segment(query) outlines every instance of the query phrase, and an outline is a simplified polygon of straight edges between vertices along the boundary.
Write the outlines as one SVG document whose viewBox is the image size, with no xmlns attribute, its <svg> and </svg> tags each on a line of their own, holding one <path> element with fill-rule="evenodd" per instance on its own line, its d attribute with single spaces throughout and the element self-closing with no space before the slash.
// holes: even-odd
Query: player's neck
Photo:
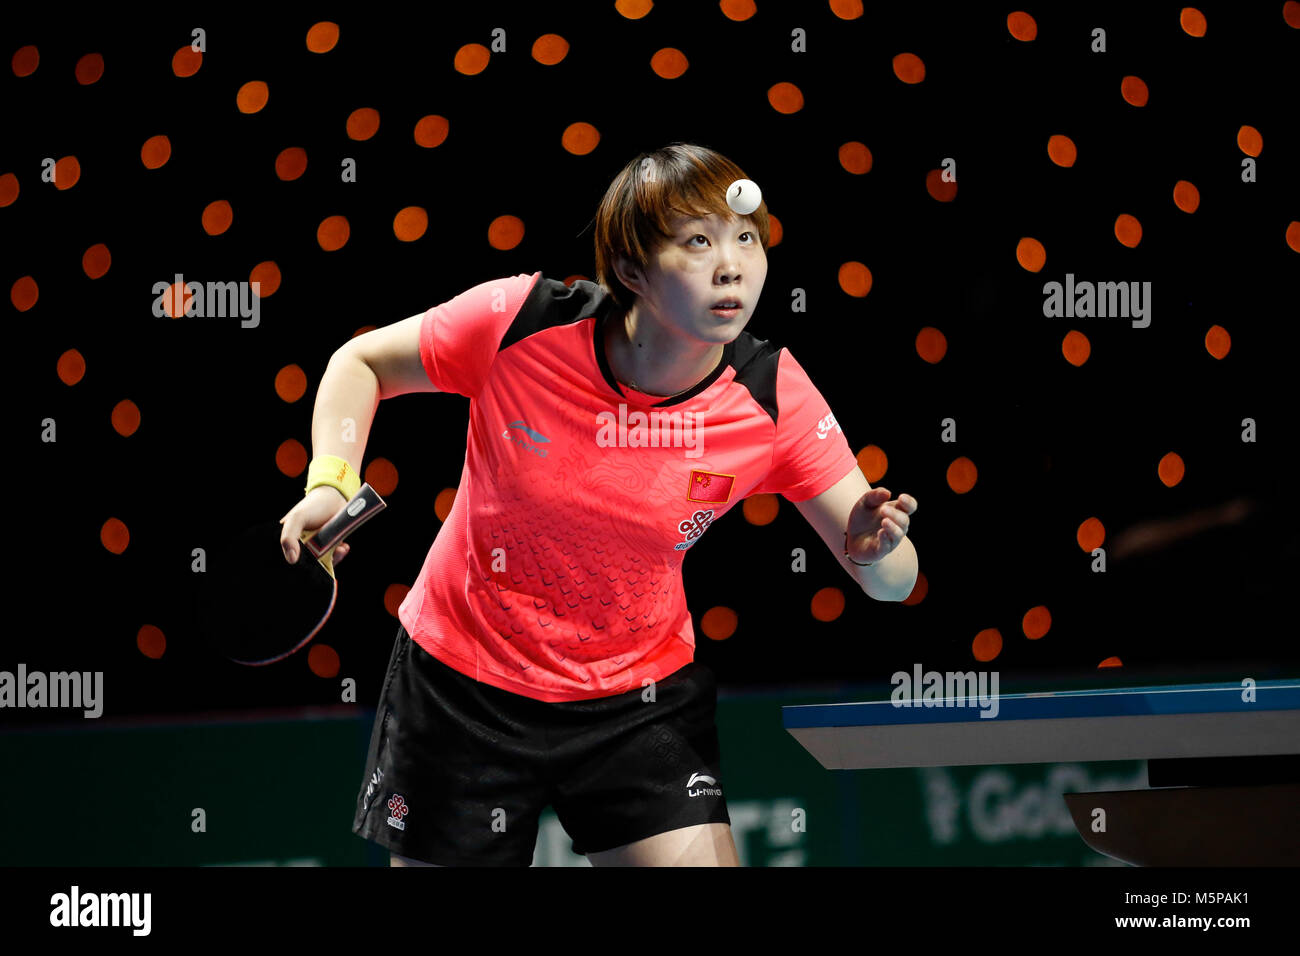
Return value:
<svg viewBox="0 0 1300 956">
<path fill-rule="evenodd" d="M 628 312 L 616 314 L 607 325 L 605 339 L 606 355 L 616 380 L 639 391 L 658 396 L 671 396 L 689 390 L 711 373 L 722 359 L 725 347 L 720 344 L 698 343 L 670 333 L 652 321 L 641 317 L 635 304 Z"/>
</svg>

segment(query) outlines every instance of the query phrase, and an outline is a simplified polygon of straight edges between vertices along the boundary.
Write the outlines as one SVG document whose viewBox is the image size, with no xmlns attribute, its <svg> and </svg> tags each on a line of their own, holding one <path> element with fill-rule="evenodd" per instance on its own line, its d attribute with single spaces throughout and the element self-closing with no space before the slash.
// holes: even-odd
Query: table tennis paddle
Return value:
<svg viewBox="0 0 1300 956">
<path fill-rule="evenodd" d="M 297 563 L 288 564 L 279 542 L 282 526 L 276 519 L 257 524 L 212 551 L 206 572 L 199 574 L 195 604 L 197 628 L 214 649 L 236 663 L 259 667 L 283 660 L 305 646 L 320 631 L 335 607 L 339 585 L 333 566 L 333 549 L 387 505 L 367 482 L 327 523 L 313 533 L 304 533 Z"/>
</svg>

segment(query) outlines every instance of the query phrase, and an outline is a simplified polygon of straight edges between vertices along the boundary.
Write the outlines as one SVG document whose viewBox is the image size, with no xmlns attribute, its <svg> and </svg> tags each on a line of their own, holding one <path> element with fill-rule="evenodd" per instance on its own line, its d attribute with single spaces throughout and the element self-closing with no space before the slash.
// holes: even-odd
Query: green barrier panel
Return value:
<svg viewBox="0 0 1300 956">
<path fill-rule="evenodd" d="M 350 833 L 374 714 L 348 706 L 268 719 L 139 726 L 86 725 L 0 734 L 0 767 L 6 768 L 0 806 L 8 825 L 0 839 L 0 866 L 193 865 L 385 865 L 387 851 Z M 750 866 L 1103 865 L 1116 863 L 1086 847 L 1074 830 L 1060 794 L 1067 791 L 1145 788 L 1145 765 L 1141 762 L 857 771 L 825 771 L 781 726 L 782 705 L 853 699 L 851 694 L 786 693 L 720 698 L 718 709 L 723 786 L 742 863 Z M 576 854 L 551 810 L 542 815 L 534 866 L 590 865 Z"/>
</svg>

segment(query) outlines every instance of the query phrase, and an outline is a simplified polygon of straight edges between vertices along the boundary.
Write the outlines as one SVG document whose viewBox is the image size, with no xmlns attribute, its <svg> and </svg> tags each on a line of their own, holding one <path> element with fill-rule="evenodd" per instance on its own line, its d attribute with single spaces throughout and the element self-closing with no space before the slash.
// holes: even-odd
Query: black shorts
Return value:
<svg viewBox="0 0 1300 956">
<path fill-rule="evenodd" d="M 682 827 L 730 821 L 722 791 L 716 719 L 716 686 L 711 670 L 694 661 L 656 683 L 650 702 L 650 687 L 581 702 L 543 702 L 470 679 L 427 653 L 400 626 L 378 705 L 352 831 L 407 858 L 449 866 L 529 866 L 533 859 L 541 810 L 551 805 L 578 854 L 599 852 Z"/>
</svg>

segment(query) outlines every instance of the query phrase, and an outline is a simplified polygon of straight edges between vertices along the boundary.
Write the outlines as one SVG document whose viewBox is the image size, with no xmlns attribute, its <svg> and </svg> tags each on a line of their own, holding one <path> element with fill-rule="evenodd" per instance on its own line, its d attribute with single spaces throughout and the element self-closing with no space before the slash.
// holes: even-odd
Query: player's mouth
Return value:
<svg viewBox="0 0 1300 956">
<path fill-rule="evenodd" d="M 737 298 L 732 297 L 718 300 L 714 303 L 710 310 L 715 315 L 728 319 L 734 318 L 743 311 L 743 302 Z"/>
</svg>

